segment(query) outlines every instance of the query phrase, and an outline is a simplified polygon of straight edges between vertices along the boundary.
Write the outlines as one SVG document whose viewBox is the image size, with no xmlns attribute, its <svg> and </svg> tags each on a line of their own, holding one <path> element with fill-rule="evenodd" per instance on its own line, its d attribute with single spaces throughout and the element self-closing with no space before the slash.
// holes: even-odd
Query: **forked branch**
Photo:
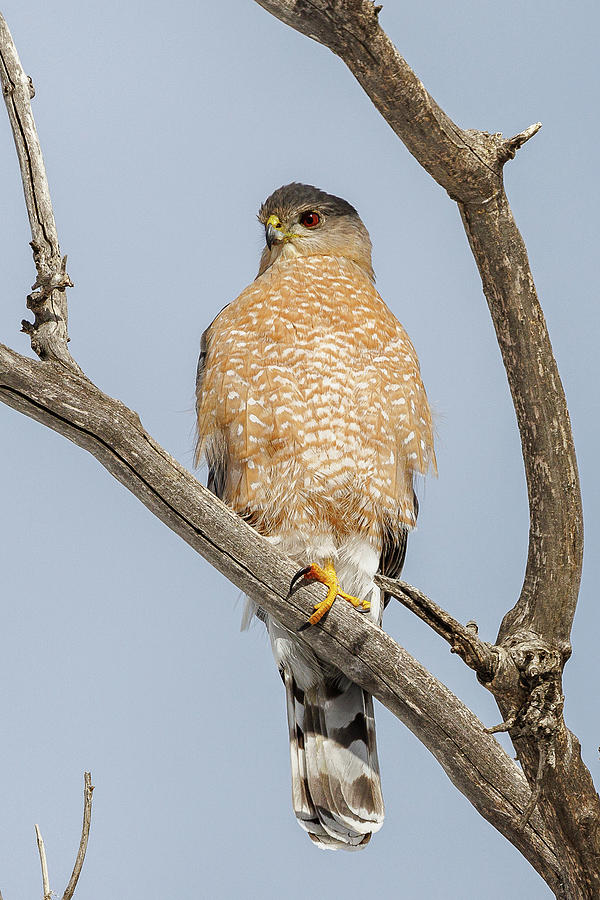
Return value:
<svg viewBox="0 0 600 900">
<path fill-rule="evenodd" d="M 89 836 L 91 821 L 93 785 L 91 783 L 91 774 L 87 771 L 84 775 L 84 797 L 82 830 L 79 847 L 73 871 L 71 877 L 61 900 L 72 900 L 82 869 L 85 858 Z M 36 838 L 40 860 L 42 876 L 43 900 L 51 900 L 54 893 L 51 889 L 45 847 L 39 826 L 36 823 L 35 828 Z M 0 900 L 3 898 L 0 893 Z"/>
</svg>

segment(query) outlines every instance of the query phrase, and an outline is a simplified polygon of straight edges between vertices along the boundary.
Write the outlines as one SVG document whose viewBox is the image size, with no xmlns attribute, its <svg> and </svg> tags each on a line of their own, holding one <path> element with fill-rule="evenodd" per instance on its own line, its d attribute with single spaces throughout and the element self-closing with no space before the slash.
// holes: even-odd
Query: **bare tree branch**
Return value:
<svg viewBox="0 0 600 900">
<path fill-rule="evenodd" d="M 449 643 L 453 652 L 459 654 L 468 665 L 477 672 L 483 682 L 488 682 L 493 679 L 498 665 L 498 654 L 495 648 L 478 638 L 477 625 L 472 622 L 464 626 L 418 589 L 405 582 L 377 574 L 375 581 L 384 591 L 398 599 L 403 605 L 420 618 Z"/>
<path fill-rule="evenodd" d="M 43 900 L 51 900 L 51 894 L 46 855 L 45 848 L 41 833 L 38 825 L 36 823 L 35 827 L 36 837 L 40 859 L 43 887 Z"/>
<path fill-rule="evenodd" d="M 94 788 L 91 782 L 91 773 L 87 772 L 84 775 L 84 801 L 82 831 L 77 856 L 71 877 L 61 900 L 72 900 L 81 872 L 85 858 L 91 823 L 92 797 Z M 43 885 L 43 900 L 51 900 L 52 896 L 49 879 L 45 847 L 39 826 L 35 824 L 36 837 L 40 859 Z"/>
<path fill-rule="evenodd" d="M 4 19 L 0 13 L 0 79 L 18 156 L 32 236 L 31 242 L 37 274 L 32 293 L 28 296 L 27 305 L 35 314 L 34 324 L 24 319 L 22 329 L 30 335 L 32 349 L 43 359 L 54 359 L 71 369 L 80 371 L 68 350 L 66 287 L 73 286 L 66 272 L 66 258 L 61 255 L 42 153 L 29 101 L 34 97 L 32 81 L 24 74 L 11 34 Z"/>
<path fill-rule="evenodd" d="M 582 512 L 576 459 L 566 401 L 530 270 L 524 244 L 503 191 L 484 208 L 461 205 L 461 212 L 469 240 L 479 268 L 507 373 L 519 424 L 528 488 L 530 511 L 529 551 L 525 579 L 519 600 L 503 621 L 498 638 L 501 643 L 524 630 L 535 633 L 556 647 L 565 662 L 571 651 L 569 638 L 578 595 L 583 549 Z"/>
<path fill-rule="evenodd" d="M 87 847 L 91 823 L 92 801 L 94 787 L 91 782 L 91 772 L 84 772 L 84 800 L 83 817 L 81 838 L 75 863 L 71 877 L 63 895 L 62 900 L 71 900 L 74 894 L 81 872 L 85 858 Z"/>
</svg>

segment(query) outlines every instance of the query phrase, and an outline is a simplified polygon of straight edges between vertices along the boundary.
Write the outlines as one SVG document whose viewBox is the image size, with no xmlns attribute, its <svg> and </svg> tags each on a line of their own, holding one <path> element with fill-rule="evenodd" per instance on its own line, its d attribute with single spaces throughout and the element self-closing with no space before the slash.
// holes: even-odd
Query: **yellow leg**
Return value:
<svg viewBox="0 0 600 900">
<path fill-rule="evenodd" d="M 370 602 L 353 596 L 341 590 L 333 562 L 328 559 L 323 568 L 314 564 L 300 571 L 293 579 L 290 588 L 301 578 L 317 581 L 327 586 L 328 590 L 326 598 L 314 605 L 314 612 L 310 617 L 307 624 L 315 626 L 331 608 L 337 596 L 341 597 L 352 604 L 356 608 L 360 608 L 364 611 L 370 610 Z"/>
</svg>

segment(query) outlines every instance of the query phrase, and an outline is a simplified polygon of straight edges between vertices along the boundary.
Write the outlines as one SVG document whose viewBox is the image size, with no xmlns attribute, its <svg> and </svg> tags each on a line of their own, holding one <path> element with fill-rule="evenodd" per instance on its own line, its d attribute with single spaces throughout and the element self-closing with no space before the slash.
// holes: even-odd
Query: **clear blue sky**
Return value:
<svg viewBox="0 0 600 900">
<path fill-rule="evenodd" d="M 422 488 L 420 528 L 410 541 L 405 576 L 464 621 L 475 617 L 484 638 L 493 640 L 501 617 L 518 595 L 524 567 L 528 516 L 519 443 L 509 394 L 479 280 L 454 204 L 405 151 L 345 68 L 330 52 L 281 25 L 250 0 L 149 2 L 5 0 L 2 8 L 37 91 L 34 108 L 45 155 L 62 248 L 69 256 L 72 353 L 95 383 L 136 410 L 149 431 L 186 466 L 192 467 L 194 372 L 202 328 L 255 276 L 262 237 L 254 214 L 270 190 L 293 179 L 313 183 L 354 203 L 371 232 L 379 289 L 417 346 L 437 422 L 439 477 Z M 299 900 L 314 892 L 332 898 L 545 898 L 550 892 L 519 854 L 475 813 L 420 744 L 381 706 L 377 718 L 387 822 L 363 854 L 324 854 L 312 847 L 291 813 L 284 695 L 261 628 L 241 636 L 239 594 L 79 448 L 4 406 L 0 406 L 2 615 L 0 634 L 0 886 L 5 900 L 25 900 L 42 894 L 33 827 L 38 821 L 47 843 L 52 889 L 63 893 L 79 838 L 83 770 L 91 769 L 96 786 L 93 829 L 77 900 L 193 898 Z M 596 284 L 598 122 L 590 93 L 597 82 L 597 6 L 591 2 L 399 3 L 389 0 L 380 21 L 438 101 L 460 125 L 513 134 L 539 119 L 545 127 L 505 170 L 509 198 L 525 237 L 568 397 L 577 444 L 586 513 L 587 553 L 583 589 L 573 635 L 574 655 L 566 670 L 566 720 L 582 740 L 584 756 L 598 781 L 598 710 L 588 685 L 595 684 L 600 500 L 597 487 L 599 324 Z M 0 340 L 28 354 L 28 340 L 17 331 L 34 274 L 21 186 L 9 128 L 0 110 L 0 263 L 2 274 Z M 385 627 L 464 699 L 489 726 L 499 720 L 496 705 L 448 648 L 405 611 L 391 606 Z"/>
</svg>

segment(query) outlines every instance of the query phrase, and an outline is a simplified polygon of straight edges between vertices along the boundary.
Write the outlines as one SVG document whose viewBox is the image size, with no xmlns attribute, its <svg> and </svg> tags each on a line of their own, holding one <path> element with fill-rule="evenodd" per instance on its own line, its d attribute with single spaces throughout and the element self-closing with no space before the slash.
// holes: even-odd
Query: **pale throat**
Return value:
<svg viewBox="0 0 600 900">
<path fill-rule="evenodd" d="M 303 255 L 300 249 L 293 240 L 287 240 L 277 246 L 277 251 L 274 255 L 272 251 L 273 261 L 280 259 L 284 260 L 298 257 Z"/>
<path fill-rule="evenodd" d="M 299 235 L 297 239 L 288 239 L 274 244 L 270 250 L 266 247 L 264 249 L 259 270 L 259 275 L 263 273 L 274 264 L 310 256 L 333 256 L 346 259 L 360 267 L 373 283 L 374 276 L 369 252 L 361 252 L 361 248 L 346 242 L 341 242 L 328 248 L 323 247 L 311 241 L 308 245 L 303 244 L 303 237 Z"/>
<path fill-rule="evenodd" d="M 301 251 L 289 240 L 284 242 L 279 242 L 273 245 L 270 250 L 266 245 L 261 256 L 258 276 L 261 275 L 274 264 L 282 261 L 294 259 L 302 255 Z"/>
</svg>

